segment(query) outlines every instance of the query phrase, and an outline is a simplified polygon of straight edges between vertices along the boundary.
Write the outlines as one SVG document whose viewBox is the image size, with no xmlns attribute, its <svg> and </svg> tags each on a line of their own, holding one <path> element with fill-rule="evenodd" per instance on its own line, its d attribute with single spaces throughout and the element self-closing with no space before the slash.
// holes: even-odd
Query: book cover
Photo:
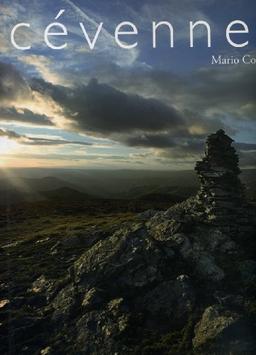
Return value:
<svg viewBox="0 0 256 355">
<path fill-rule="evenodd" d="M 254 0 L 140 0 L 0 0 L 0 355 L 123 355 L 256 354 L 256 309 L 255 211 L 256 95 L 256 6 Z"/>
</svg>

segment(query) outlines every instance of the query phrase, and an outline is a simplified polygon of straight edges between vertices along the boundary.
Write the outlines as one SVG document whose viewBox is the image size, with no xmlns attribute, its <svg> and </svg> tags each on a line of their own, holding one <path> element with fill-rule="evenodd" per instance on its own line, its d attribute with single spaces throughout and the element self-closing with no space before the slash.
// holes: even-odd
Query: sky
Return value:
<svg viewBox="0 0 256 355">
<path fill-rule="evenodd" d="M 255 167 L 256 139 L 255 115 L 256 111 L 256 4 L 254 0 L 159 0 L 73 0 L 44 0 L 0 0 L 0 167 L 36 167 L 118 169 L 140 169 L 169 170 L 190 169 L 202 155 L 206 136 L 222 128 L 235 140 L 242 167 Z M 248 25 L 249 33 L 232 37 L 238 44 L 248 40 L 248 45 L 242 48 L 235 48 L 227 42 L 225 30 L 228 24 L 235 20 L 242 20 Z M 122 36 L 123 44 L 130 45 L 137 41 L 137 46 L 131 49 L 120 48 L 115 41 L 115 26 L 124 21 L 130 21 L 137 27 L 138 35 Z M 48 47 L 44 40 L 44 32 L 47 26 L 54 22 L 60 22 L 67 28 L 67 36 L 51 37 L 52 43 L 57 46 L 67 43 L 66 47 L 60 50 L 54 50 Z M 212 46 L 208 48 L 205 27 L 195 30 L 194 48 L 189 47 L 189 21 L 207 20 L 211 28 Z M 174 29 L 174 47 L 170 49 L 170 36 L 166 26 L 157 31 L 157 48 L 152 48 L 152 21 L 169 21 Z M 17 30 L 15 38 L 18 43 L 32 48 L 23 51 L 13 47 L 10 38 L 11 31 L 17 23 L 29 23 L 31 27 Z M 240 64 L 220 65 L 211 63 L 212 55 L 227 58 L 239 58 Z M 82 23 L 90 39 L 94 37 L 99 25 L 103 25 L 94 49 L 90 49 L 79 23 Z M 241 59 L 245 54 L 255 58 L 255 64 L 244 64 Z M 61 9 L 60 18 L 54 20 Z"/>
</svg>

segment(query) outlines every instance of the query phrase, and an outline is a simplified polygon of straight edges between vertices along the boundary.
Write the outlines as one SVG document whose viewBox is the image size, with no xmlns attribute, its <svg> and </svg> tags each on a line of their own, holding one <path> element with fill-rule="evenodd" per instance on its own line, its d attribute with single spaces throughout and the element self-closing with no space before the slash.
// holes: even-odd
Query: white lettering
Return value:
<svg viewBox="0 0 256 355">
<path fill-rule="evenodd" d="M 249 42 L 247 41 L 239 44 L 232 41 L 230 37 L 230 34 L 247 34 L 249 33 L 249 29 L 246 23 L 242 21 L 238 20 L 234 20 L 236 21 L 232 21 L 228 26 L 226 30 L 226 37 L 228 42 L 234 47 L 239 48 L 247 46 Z M 243 26 L 243 29 L 238 30 L 234 30 L 230 29 L 237 24 Z"/>
</svg>

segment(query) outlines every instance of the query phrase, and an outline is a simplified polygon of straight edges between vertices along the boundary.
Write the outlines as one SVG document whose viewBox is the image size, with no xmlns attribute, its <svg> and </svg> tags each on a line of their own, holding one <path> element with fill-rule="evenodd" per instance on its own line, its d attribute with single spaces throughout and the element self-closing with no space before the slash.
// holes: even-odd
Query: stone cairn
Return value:
<svg viewBox="0 0 256 355">
<path fill-rule="evenodd" d="M 235 150 L 232 146 L 233 141 L 223 130 L 219 130 L 214 134 L 209 135 L 206 142 L 206 146 L 205 155 L 202 160 L 197 162 L 195 168 L 201 182 L 201 186 L 196 198 L 196 210 L 203 215 L 206 220 L 218 225 L 233 225 L 231 223 L 246 224 L 247 220 L 244 213 L 245 207 L 244 188 L 239 178 L 240 170 L 238 166 L 239 160 Z"/>
</svg>

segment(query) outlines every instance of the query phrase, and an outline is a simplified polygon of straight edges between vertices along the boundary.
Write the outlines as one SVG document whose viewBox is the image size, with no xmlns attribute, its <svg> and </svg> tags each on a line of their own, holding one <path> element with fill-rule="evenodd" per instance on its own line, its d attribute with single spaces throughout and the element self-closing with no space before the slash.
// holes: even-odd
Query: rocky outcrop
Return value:
<svg viewBox="0 0 256 355">
<path fill-rule="evenodd" d="M 254 301 L 251 293 L 253 288 L 255 263 L 245 255 L 242 250 L 239 238 L 235 239 L 216 226 L 202 222 L 194 213 L 188 212 L 191 199 L 166 211 L 155 213 L 149 220 L 125 223 L 110 235 L 95 240 L 93 245 L 79 258 L 69 270 L 65 286 L 60 289 L 46 308 L 57 335 L 51 346 L 56 352 L 63 348 L 63 333 L 70 341 L 64 344 L 68 354 L 98 354 L 168 354 L 171 348 L 173 354 L 193 353 L 198 354 L 216 354 L 239 353 L 253 354 L 256 350 L 256 344 L 252 336 L 254 329 L 252 319 L 254 311 L 248 311 L 248 305 L 253 308 Z M 41 279 L 33 285 L 44 290 L 40 285 L 45 280 Z"/>
</svg>

